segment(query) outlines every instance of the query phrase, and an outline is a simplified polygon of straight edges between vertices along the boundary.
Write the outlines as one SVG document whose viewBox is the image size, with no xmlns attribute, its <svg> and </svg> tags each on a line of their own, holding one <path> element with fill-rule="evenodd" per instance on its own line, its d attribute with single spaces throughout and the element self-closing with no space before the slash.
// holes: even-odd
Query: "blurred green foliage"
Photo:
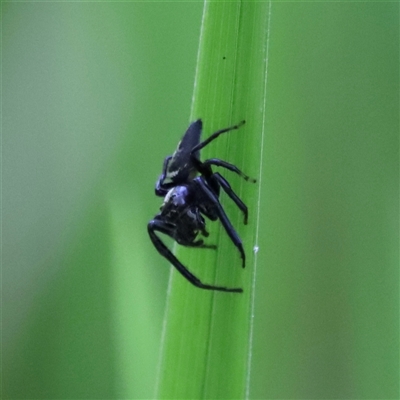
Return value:
<svg viewBox="0 0 400 400">
<path fill-rule="evenodd" d="M 164 157 L 171 153 L 189 121 L 202 9 L 201 2 L 185 3 L 2 2 L 2 398 L 153 398 L 169 264 L 157 254 L 147 239 L 146 224 L 161 204 L 152 191 Z M 395 2 L 272 2 L 267 86 L 265 150 L 263 156 L 255 310 L 250 387 L 250 398 L 398 398 L 399 278 L 399 158 L 399 4 Z M 206 132 L 226 124 L 218 115 Z M 242 273 L 249 279 L 253 265 Z M 227 310 L 215 308 L 216 318 Z M 187 290 L 197 290 L 184 281 Z"/>
<path fill-rule="evenodd" d="M 35 3 L 2 3 L 3 137 L 3 332 L 3 398 L 149 398 L 153 395 L 168 275 L 168 264 L 153 249 L 146 232 L 147 221 L 158 211 L 161 200 L 154 196 L 154 185 L 165 156 L 171 152 L 188 124 L 201 19 L 202 4 L 148 3 L 35 2 Z"/>
<path fill-rule="evenodd" d="M 271 11 L 271 31 L 268 74 L 266 138 L 263 175 L 259 263 L 257 274 L 251 394 L 253 398 L 280 398 L 393 399 L 399 396 L 399 129 L 399 3 L 319 2 L 273 3 Z"/>
<path fill-rule="evenodd" d="M 216 153 L 236 157 L 239 167 L 254 174 L 254 165 L 261 169 L 260 235 L 258 242 L 247 233 L 243 237 L 249 254 L 252 242 L 259 247 L 255 296 L 254 333 L 245 340 L 251 318 L 247 304 L 250 287 L 248 276 L 242 279 L 246 292 L 239 301 L 235 295 L 197 293 L 182 285 L 179 275 L 172 283 L 161 394 L 163 398 L 243 398 L 246 383 L 250 398 L 380 398 L 397 398 L 399 393 L 398 322 L 398 293 L 399 114 L 399 5 L 370 3 L 271 3 L 271 24 L 266 23 L 266 3 L 209 3 L 206 14 L 195 101 L 195 117 L 209 113 L 211 119 L 227 114 L 231 118 L 245 118 L 256 126 L 260 107 L 266 112 L 263 164 L 259 165 L 259 144 L 254 144 L 255 128 L 246 125 L 245 132 L 226 138 Z M 200 256 L 186 250 L 178 252 L 206 277 L 205 266 L 218 264 L 218 284 L 237 276 L 235 251 L 220 245 L 216 262 L 208 255 Z M 256 103 L 265 79 L 259 64 L 267 43 L 257 39 L 257 23 L 263 24 L 265 36 L 270 35 L 269 44 L 266 101 Z M 241 184 L 239 192 L 255 213 L 252 190 Z M 252 349 L 250 374 L 245 370 L 247 349 Z M 229 58 L 234 59 L 233 77 L 229 66 Z"/>
</svg>

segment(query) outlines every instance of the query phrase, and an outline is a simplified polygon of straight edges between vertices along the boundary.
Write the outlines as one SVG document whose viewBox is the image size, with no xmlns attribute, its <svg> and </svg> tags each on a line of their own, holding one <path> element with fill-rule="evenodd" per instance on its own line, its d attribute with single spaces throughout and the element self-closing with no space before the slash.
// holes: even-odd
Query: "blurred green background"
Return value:
<svg viewBox="0 0 400 400">
<path fill-rule="evenodd" d="M 3 398 L 148 398 L 153 396 L 168 275 L 168 263 L 157 254 L 149 241 L 146 225 L 160 207 L 161 199 L 154 197 L 154 184 L 160 172 L 164 157 L 172 152 L 189 121 L 203 3 L 36 3 L 7 3 L 2 5 L 3 39 L 3 288 Z"/>
<path fill-rule="evenodd" d="M 154 187 L 164 156 L 171 153 L 189 121 L 203 3 L 49 3 L 2 3 L 2 211 L 2 357 L 3 399 L 153 398 L 169 264 L 154 251 L 147 236 L 146 223 L 159 209 L 160 200 L 154 196 Z M 254 398 L 398 398 L 399 354 L 398 228 L 399 184 L 399 3 L 274 3 L 271 10 L 266 136 L 261 192 L 262 196 L 250 396 Z"/>
<path fill-rule="evenodd" d="M 399 399 L 399 11 L 399 2 L 313 2 L 281 3 L 273 2 L 271 10 L 271 32 L 269 57 L 265 163 L 263 176 L 260 241 L 260 257 L 257 273 L 253 367 L 251 393 L 254 398 L 349 399 Z"/>
</svg>

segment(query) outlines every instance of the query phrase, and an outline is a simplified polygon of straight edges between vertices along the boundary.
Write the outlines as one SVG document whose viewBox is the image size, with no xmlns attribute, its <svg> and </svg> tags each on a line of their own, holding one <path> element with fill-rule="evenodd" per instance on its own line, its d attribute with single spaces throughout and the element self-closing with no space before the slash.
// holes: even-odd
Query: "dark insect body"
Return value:
<svg viewBox="0 0 400 400">
<path fill-rule="evenodd" d="M 241 176 L 247 181 L 256 182 L 247 176 L 234 165 L 217 158 L 208 159 L 204 161 L 200 161 L 200 150 L 222 134 L 240 128 L 245 122 L 219 130 L 201 143 L 200 139 L 202 128 L 202 122 L 201 118 L 190 125 L 179 144 L 174 154 L 165 158 L 161 175 L 156 183 L 155 194 L 165 199 L 158 214 L 148 224 L 148 232 L 153 243 L 158 252 L 174 265 L 177 270 L 189 281 L 194 285 L 202 289 L 215 290 L 227 292 L 242 292 L 242 288 L 230 288 L 203 283 L 184 266 L 162 241 L 156 232 L 160 232 L 169 236 L 179 244 L 189 247 L 215 249 L 216 245 L 206 245 L 202 239 L 197 239 L 199 234 L 204 237 L 209 237 L 206 227 L 205 217 L 213 221 L 219 220 L 241 255 L 243 269 L 245 265 L 245 254 L 241 240 L 231 223 L 219 201 L 219 197 L 221 188 L 229 196 L 242 212 L 244 216 L 244 224 L 247 224 L 248 214 L 248 208 L 232 189 L 228 181 L 220 173 L 212 171 L 212 166 L 217 166 L 225 168 Z"/>
</svg>

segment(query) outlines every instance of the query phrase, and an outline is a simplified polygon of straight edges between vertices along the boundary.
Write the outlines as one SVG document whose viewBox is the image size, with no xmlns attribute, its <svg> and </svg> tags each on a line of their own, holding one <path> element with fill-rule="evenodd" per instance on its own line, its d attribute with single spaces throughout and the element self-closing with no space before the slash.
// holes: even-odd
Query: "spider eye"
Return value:
<svg viewBox="0 0 400 400">
<path fill-rule="evenodd" d="M 171 203 L 175 206 L 179 206 L 187 204 L 186 203 L 186 198 L 188 194 L 188 190 L 186 186 L 178 186 L 169 190 L 164 200 L 163 206 L 166 204 Z"/>
<path fill-rule="evenodd" d="M 175 188 L 174 187 L 174 192 L 172 194 L 172 200 L 175 206 L 183 205 L 186 203 L 186 199 L 188 192 L 187 188 L 184 186 L 179 186 Z"/>
</svg>

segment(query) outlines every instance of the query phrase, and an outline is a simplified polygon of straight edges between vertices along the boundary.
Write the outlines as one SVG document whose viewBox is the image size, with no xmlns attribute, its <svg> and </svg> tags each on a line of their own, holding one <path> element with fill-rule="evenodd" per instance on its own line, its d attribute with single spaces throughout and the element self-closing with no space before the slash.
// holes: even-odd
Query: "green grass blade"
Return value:
<svg viewBox="0 0 400 400">
<path fill-rule="evenodd" d="M 235 191 L 249 207 L 249 225 L 243 226 L 243 217 L 237 208 L 226 196 L 222 195 L 222 202 L 233 224 L 243 240 L 247 258 L 247 268 L 242 271 L 239 253 L 218 223 L 209 224 L 210 234 L 209 242 L 218 244 L 218 251 L 186 249 L 178 248 L 177 255 L 190 270 L 204 282 L 231 287 L 243 287 L 244 294 L 226 293 L 201 290 L 192 286 L 174 270 L 172 274 L 162 345 L 162 356 L 159 380 L 157 389 L 159 398 L 241 398 L 245 395 L 248 366 L 252 284 L 254 265 L 253 249 L 256 235 L 256 209 L 259 186 L 245 181 L 234 174 L 223 171 Z M 191 119 L 203 118 L 203 138 L 220 129 L 245 119 L 245 126 L 220 137 L 202 152 L 202 158 L 217 157 L 235 164 L 248 175 L 259 178 L 260 164 L 260 153 L 265 115 L 265 90 L 268 31 L 269 3 L 229 2 L 217 3 L 205 3 Z"/>
<path fill-rule="evenodd" d="M 398 398 L 398 233 L 399 31 L 399 4 L 387 2 L 272 2 L 272 12 L 267 2 L 206 3 L 191 119 L 203 117 L 205 138 L 218 129 L 246 118 L 246 126 L 222 137 L 205 149 L 202 158 L 219 157 L 235 164 L 246 173 L 264 180 L 252 185 L 224 171 L 234 189 L 250 208 L 249 226 L 243 226 L 241 214 L 224 195 L 221 201 L 244 242 L 248 261 L 246 270 L 241 270 L 239 255 L 219 224 L 212 224 L 210 240 L 218 245 L 218 252 L 178 249 L 178 255 L 203 282 L 245 288 L 242 295 L 207 292 L 194 288 L 174 271 L 172 275 L 165 325 L 158 391 L 160 398 Z M 259 245 L 254 331 L 252 336 L 252 279 L 255 275 L 253 245 Z M 268 105 L 266 101 L 266 71 L 268 58 Z M 248 389 L 247 376 L 251 377 L 251 390 Z M 272 22 L 269 42 L 269 14 Z"/>
</svg>

